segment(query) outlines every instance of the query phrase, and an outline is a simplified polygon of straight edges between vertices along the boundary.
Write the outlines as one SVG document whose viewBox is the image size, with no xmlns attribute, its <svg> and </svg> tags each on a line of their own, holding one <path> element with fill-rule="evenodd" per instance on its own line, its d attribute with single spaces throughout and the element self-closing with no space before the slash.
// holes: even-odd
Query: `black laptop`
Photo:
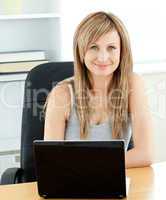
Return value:
<svg viewBox="0 0 166 200">
<path fill-rule="evenodd" d="M 36 140 L 34 143 L 34 158 L 35 164 L 39 195 L 45 198 L 122 198 L 126 197 L 126 188 L 125 165 L 125 153 L 124 142 L 123 140 L 103 141 L 51 141 Z"/>
</svg>

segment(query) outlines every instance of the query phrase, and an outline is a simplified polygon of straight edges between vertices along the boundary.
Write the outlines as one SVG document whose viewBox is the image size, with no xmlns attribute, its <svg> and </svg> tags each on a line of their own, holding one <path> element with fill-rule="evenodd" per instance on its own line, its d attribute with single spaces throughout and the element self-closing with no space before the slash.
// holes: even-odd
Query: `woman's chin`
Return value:
<svg viewBox="0 0 166 200">
<path fill-rule="evenodd" d="M 104 70 L 106 71 L 101 71 L 97 70 L 92 72 L 91 71 L 92 75 L 99 76 L 105 76 L 105 77 L 113 74 L 113 72 L 111 71 L 106 70 L 108 71 Z"/>
</svg>

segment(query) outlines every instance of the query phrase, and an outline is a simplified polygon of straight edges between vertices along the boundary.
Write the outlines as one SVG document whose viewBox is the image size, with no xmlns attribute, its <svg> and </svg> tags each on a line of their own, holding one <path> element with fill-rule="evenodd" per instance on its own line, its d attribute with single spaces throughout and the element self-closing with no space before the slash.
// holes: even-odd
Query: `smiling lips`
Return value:
<svg viewBox="0 0 166 200">
<path fill-rule="evenodd" d="M 105 69 L 110 65 L 106 64 L 95 64 L 95 66 L 101 69 Z"/>
</svg>

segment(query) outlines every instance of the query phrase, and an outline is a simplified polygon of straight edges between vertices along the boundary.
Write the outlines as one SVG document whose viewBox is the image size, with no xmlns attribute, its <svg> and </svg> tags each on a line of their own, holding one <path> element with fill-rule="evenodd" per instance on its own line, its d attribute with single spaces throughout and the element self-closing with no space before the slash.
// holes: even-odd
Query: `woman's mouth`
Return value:
<svg viewBox="0 0 166 200">
<path fill-rule="evenodd" d="M 95 64 L 96 67 L 104 70 L 105 69 L 110 65 L 106 64 Z"/>
</svg>

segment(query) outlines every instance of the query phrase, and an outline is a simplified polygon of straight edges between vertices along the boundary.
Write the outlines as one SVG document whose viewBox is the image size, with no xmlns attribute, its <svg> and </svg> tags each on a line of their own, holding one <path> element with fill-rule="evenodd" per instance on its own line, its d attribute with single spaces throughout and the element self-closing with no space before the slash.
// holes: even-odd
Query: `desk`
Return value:
<svg viewBox="0 0 166 200">
<path fill-rule="evenodd" d="M 125 199 L 132 200 L 161 200 L 165 199 L 166 194 L 165 196 L 166 189 L 165 185 L 166 177 L 166 162 L 162 162 L 164 163 L 160 163 L 152 165 L 152 167 L 138 168 L 128 169 L 127 172 L 127 176 L 131 179 L 128 197 Z M 13 185 L 8 185 L 0 186 L 0 199 L 5 200 L 41 200 L 42 198 L 38 195 L 36 182 L 32 182 L 34 183 L 17 184 Z"/>
</svg>

